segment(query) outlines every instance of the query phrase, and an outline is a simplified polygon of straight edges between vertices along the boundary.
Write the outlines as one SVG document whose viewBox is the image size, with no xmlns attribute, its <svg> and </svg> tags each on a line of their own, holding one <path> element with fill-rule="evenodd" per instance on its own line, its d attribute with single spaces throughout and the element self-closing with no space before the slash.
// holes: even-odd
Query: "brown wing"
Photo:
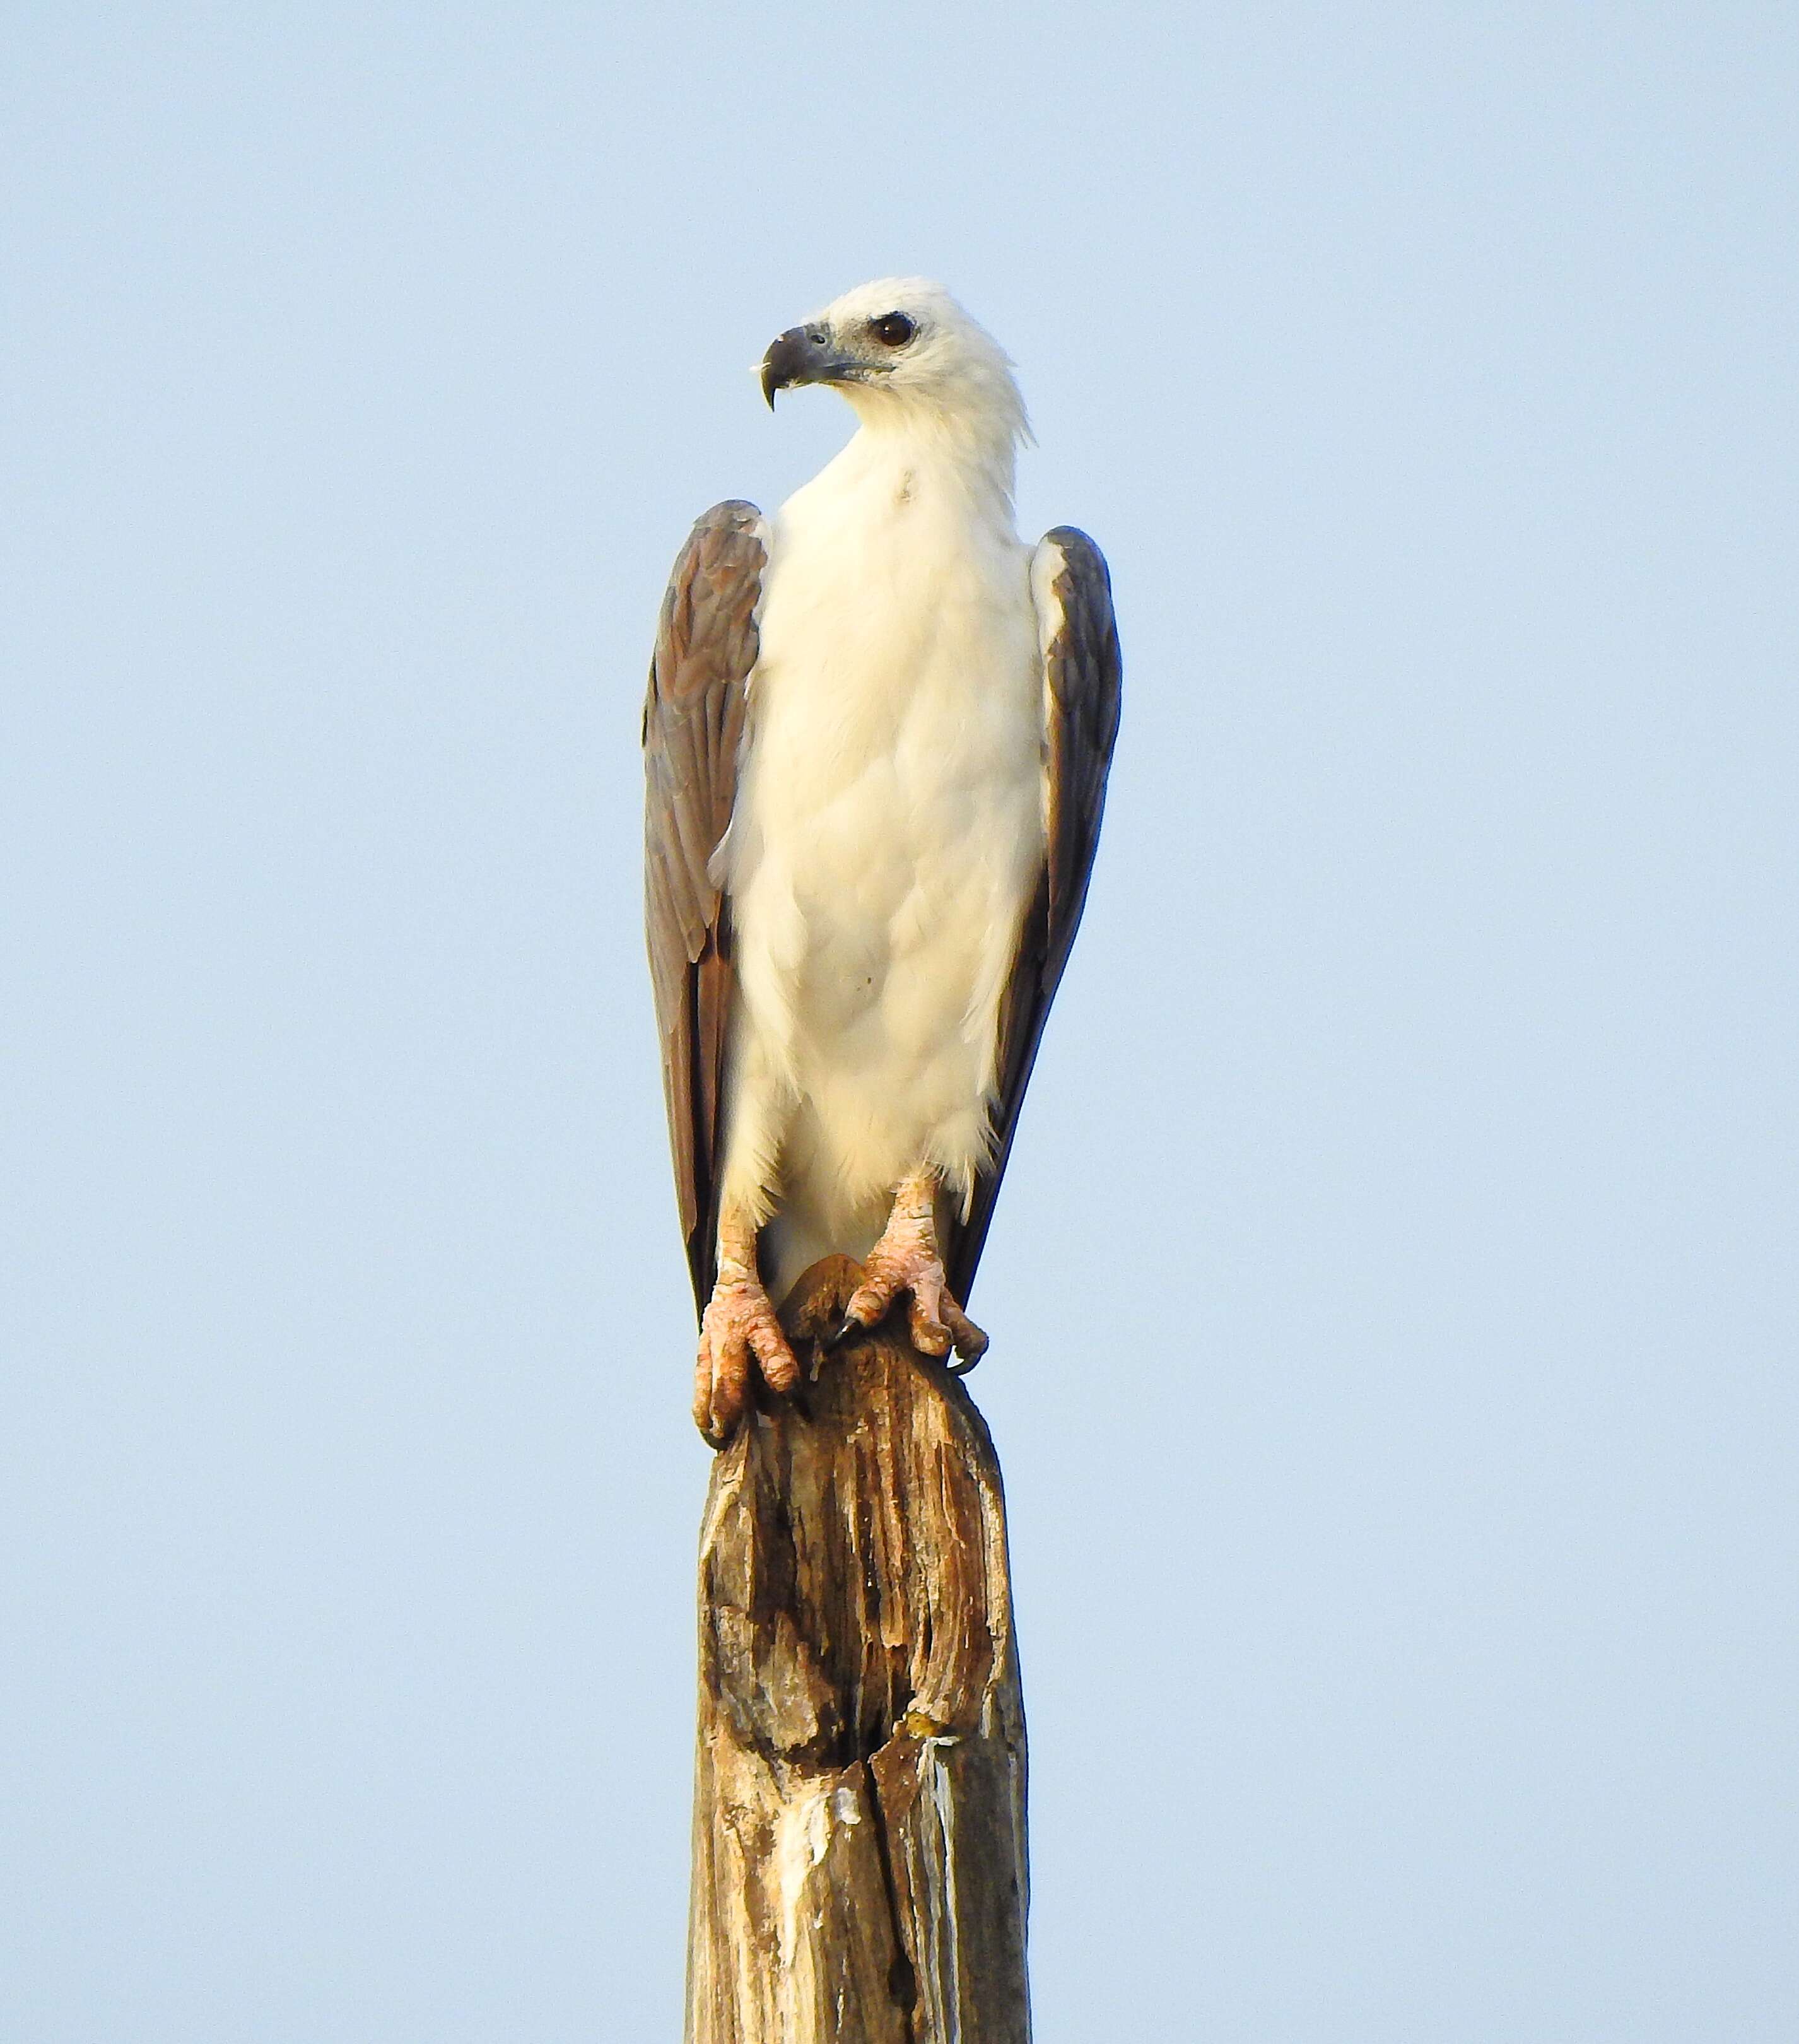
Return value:
<svg viewBox="0 0 1799 2044">
<path fill-rule="evenodd" d="M 1048 786 L 1046 859 L 1026 917 L 1001 1014 L 994 1158 L 977 1181 L 969 1219 L 957 1228 L 946 1262 L 951 1291 L 965 1304 L 980 1255 L 1045 1022 L 1082 912 L 1100 828 L 1107 778 L 1120 717 L 1121 659 L 1106 563 L 1091 540 L 1076 528 L 1061 527 L 1048 533 L 1034 562 L 1034 586 L 1041 591 L 1041 573 L 1049 571 L 1046 603 L 1039 594 L 1039 619 L 1045 634 L 1046 771 Z"/>
<path fill-rule="evenodd" d="M 715 1277 L 718 1181 L 727 1040 L 735 989 L 727 907 L 707 869 L 731 817 L 745 713 L 746 683 L 758 651 L 755 614 L 766 557 L 756 506 L 737 500 L 718 505 L 698 520 L 675 566 L 662 609 L 642 723 L 646 783 L 645 873 L 646 931 L 681 1228 L 698 1309 L 703 1312 Z"/>
</svg>

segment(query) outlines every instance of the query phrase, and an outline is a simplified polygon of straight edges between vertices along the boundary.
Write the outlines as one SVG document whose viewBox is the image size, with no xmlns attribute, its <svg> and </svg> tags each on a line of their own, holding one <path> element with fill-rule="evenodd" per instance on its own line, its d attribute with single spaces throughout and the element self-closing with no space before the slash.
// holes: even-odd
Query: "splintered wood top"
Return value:
<svg viewBox="0 0 1799 2044">
<path fill-rule="evenodd" d="M 861 1274 L 852 1260 L 836 1256 L 804 1274 L 781 1315 L 803 1362 L 816 1356 L 816 1374 L 793 1399 L 766 1400 L 715 1462 L 702 1535 L 700 1571 L 700 1714 L 688 2035 L 692 2044 L 1022 2044 L 1030 2033 L 1025 1977 L 1025 1753 L 999 1469 L 987 1428 L 961 1382 L 907 1341 L 901 1315 L 828 1355 L 816 1346 L 836 1324 Z"/>
</svg>

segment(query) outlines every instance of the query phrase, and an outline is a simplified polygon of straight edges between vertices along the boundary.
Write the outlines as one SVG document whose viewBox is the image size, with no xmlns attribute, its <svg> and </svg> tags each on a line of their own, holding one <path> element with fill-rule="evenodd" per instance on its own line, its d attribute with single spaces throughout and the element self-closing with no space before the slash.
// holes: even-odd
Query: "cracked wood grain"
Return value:
<svg viewBox="0 0 1799 2044">
<path fill-rule="evenodd" d="M 714 1465 L 703 1527 L 700 1570 L 700 1689 L 686 2038 L 698 2044 L 1026 2044 L 1025 1735 L 1011 1612 L 1000 1475 L 986 1427 L 961 1383 L 909 1346 L 901 1313 L 828 1358 L 796 1399 L 758 1406 Z M 838 1320 L 862 1274 L 848 1258 L 830 1257 L 801 1278 L 781 1315 L 803 1362 Z"/>
</svg>

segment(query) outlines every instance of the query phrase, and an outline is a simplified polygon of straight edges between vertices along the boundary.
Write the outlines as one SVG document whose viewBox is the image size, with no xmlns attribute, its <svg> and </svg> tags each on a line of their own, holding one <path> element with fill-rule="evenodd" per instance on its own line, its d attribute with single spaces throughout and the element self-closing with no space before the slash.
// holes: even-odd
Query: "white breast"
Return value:
<svg viewBox="0 0 1799 2044">
<path fill-rule="evenodd" d="M 1042 859 L 1042 676 L 1028 560 L 1003 502 L 861 439 L 784 507 L 772 532 L 745 762 L 723 863 L 735 930 L 740 992 L 726 1162 L 727 1197 L 775 1178 L 772 1239 L 781 1283 L 827 1249 L 861 1254 L 879 1234 L 894 1182 L 920 1162 L 934 1162 L 964 1193 L 987 1152 L 999 1005 L 1024 909 Z"/>
</svg>

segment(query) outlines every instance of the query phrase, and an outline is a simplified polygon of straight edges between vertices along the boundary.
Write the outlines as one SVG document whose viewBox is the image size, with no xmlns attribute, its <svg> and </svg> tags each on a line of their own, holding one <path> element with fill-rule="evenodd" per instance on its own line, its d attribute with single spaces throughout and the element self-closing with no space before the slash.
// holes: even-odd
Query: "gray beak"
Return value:
<svg viewBox="0 0 1799 2044">
<path fill-rule="evenodd" d="M 792 328 L 781 335 L 769 347 L 761 364 L 761 381 L 765 399 L 773 410 L 776 393 L 781 389 L 804 384 L 845 381 L 857 366 L 832 348 L 827 329 L 821 326 Z"/>
</svg>

